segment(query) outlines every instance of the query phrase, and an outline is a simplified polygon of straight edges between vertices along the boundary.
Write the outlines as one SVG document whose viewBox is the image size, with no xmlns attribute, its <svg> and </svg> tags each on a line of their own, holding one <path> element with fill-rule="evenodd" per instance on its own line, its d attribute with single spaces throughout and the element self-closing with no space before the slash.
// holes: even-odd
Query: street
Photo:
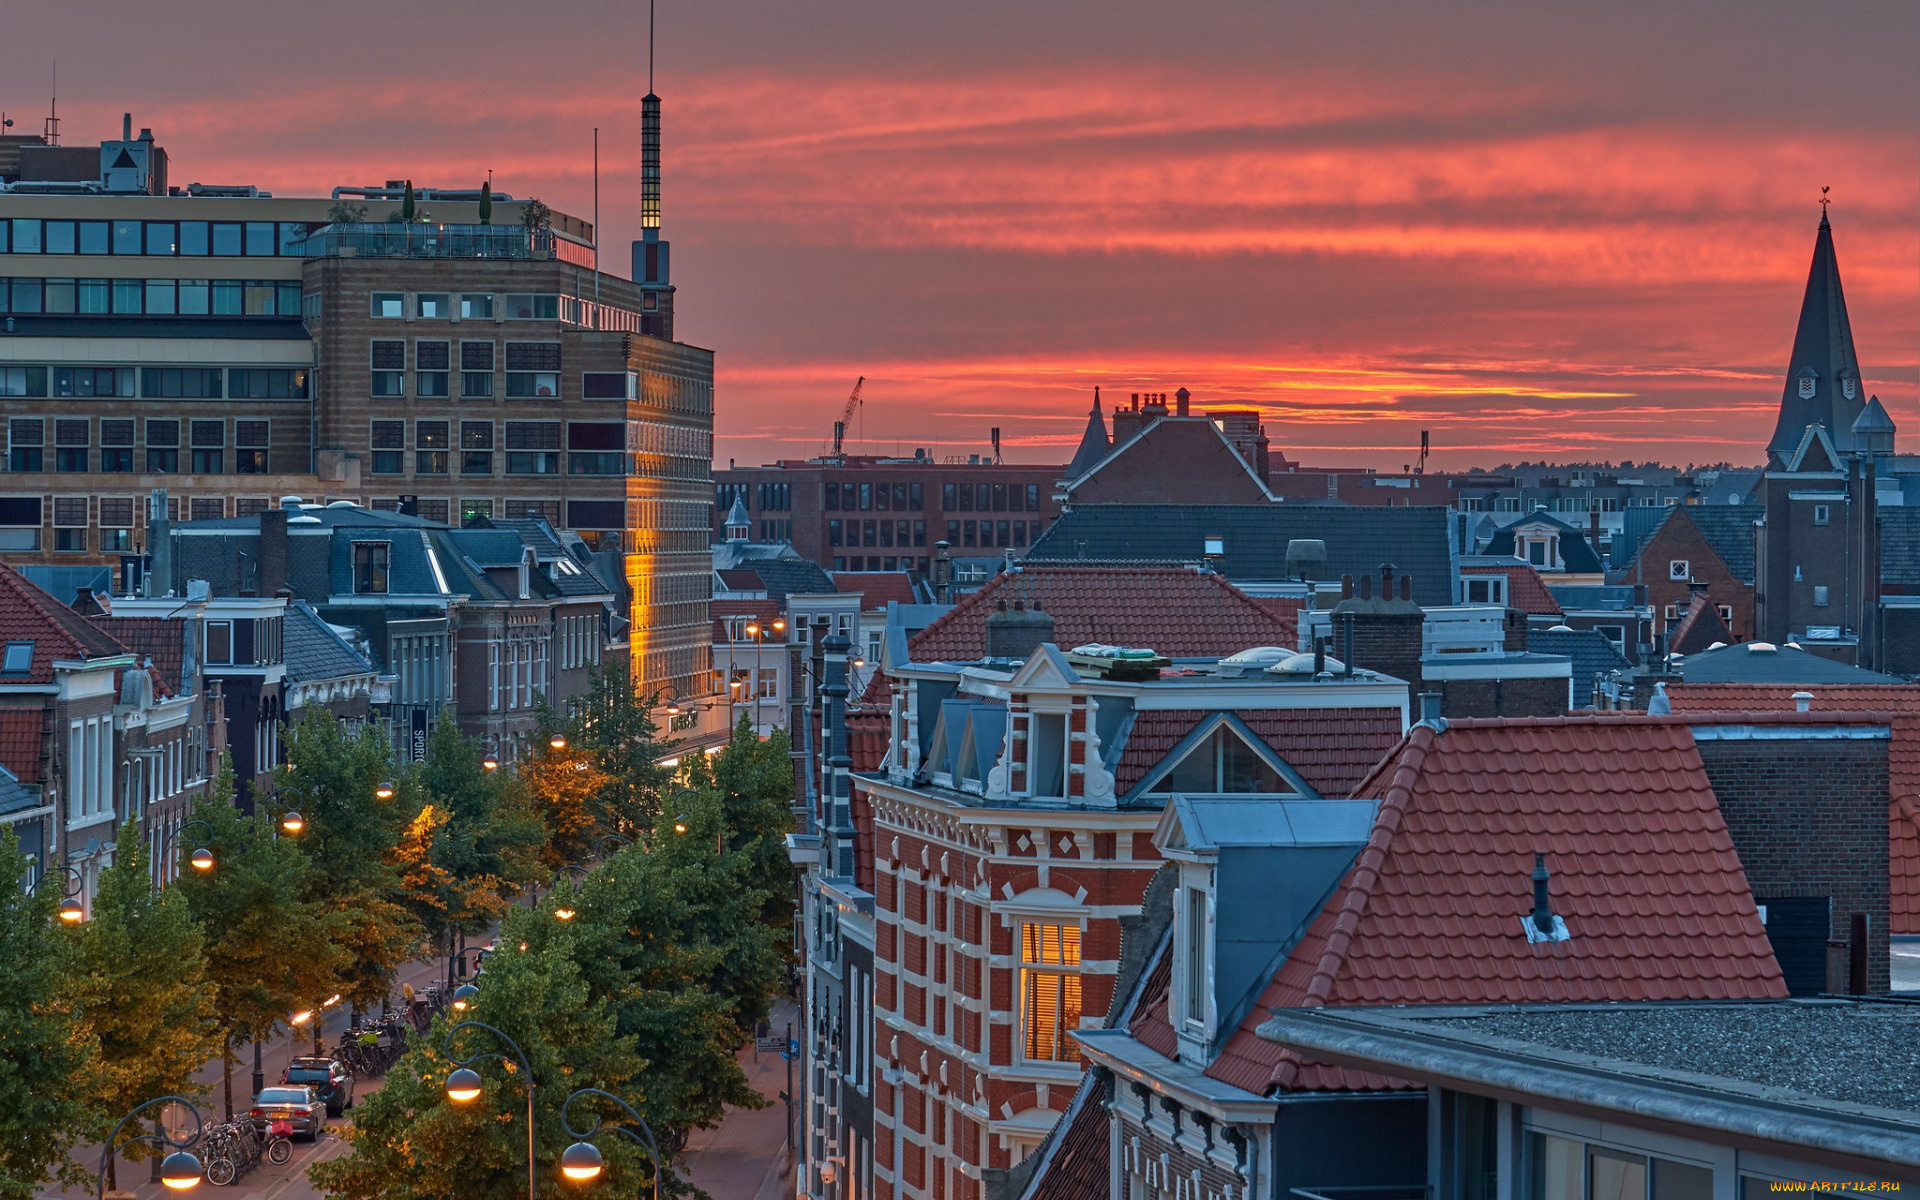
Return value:
<svg viewBox="0 0 1920 1200">
<path fill-rule="evenodd" d="M 740 1061 L 751 1085 L 773 1103 L 769 1108 L 757 1110 L 729 1109 L 719 1127 L 695 1132 L 690 1140 L 683 1169 L 689 1179 L 718 1200 L 776 1200 L 793 1195 L 792 1164 L 785 1145 L 787 1109 L 777 1098 L 787 1083 L 786 1062 L 776 1053 L 757 1054 L 751 1044 L 740 1052 Z M 784 999 L 775 1006 L 769 1023 L 776 1032 L 801 1026 L 796 1004 Z M 794 1081 L 797 1090 L 801 1065 L 796 1063 Z"/>
</svg>

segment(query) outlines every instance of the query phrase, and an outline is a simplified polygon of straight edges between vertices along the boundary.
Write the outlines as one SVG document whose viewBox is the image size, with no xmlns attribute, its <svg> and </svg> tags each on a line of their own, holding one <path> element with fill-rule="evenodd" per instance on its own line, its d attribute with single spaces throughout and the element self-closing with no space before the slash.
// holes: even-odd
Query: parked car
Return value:
<svg viewBox="0 0 1920 1200">
<path fill-rule="evenodd" d="M 313 1088 L 302 1085 L 265 1087 L 255 1099 L 250 1116 L 259 1121 L 287 1121 L 295 1134 L 303 1135 L 309 1140 L 316 1140 L 325 1128 L 328 1117 L 327 1105 Z"/>
<path fill-rule="evenodd" d="M 330 1116 L 339 1116 L 354 1105 L 355 1082 L 351 1069 L 338 1060 L 316 1057 L 294 1058 L 282 1074 L 282 1084 L 303 1085 L 314 1089 L 326 1106 Z"/>
</svg>

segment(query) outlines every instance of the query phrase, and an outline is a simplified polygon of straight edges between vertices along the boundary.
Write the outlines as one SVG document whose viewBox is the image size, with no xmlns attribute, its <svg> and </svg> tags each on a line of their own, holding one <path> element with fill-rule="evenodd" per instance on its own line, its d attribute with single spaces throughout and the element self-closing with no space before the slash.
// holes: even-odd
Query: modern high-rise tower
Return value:
<svg viewBox="0 0 1920 1200">
<path fill-rule="evenodd" d="M 670 284 L 669 243 L 661 239 L 661 99 L 650 89 L 642 102 L 642 240 L 632 243 L 632 280 L 641 287 L 642 332 L 666 340 L 673 339 L 673 300 L 675 288 Z"/>
</svg>

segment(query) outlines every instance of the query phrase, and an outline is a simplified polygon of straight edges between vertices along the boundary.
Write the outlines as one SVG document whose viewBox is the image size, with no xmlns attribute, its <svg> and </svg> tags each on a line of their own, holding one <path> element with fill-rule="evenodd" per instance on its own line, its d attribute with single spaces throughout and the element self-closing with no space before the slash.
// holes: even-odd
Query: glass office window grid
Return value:
<svg viewBox="0 0 1920 1200">
<path fill-rule="evenodd" d="M 305 257 L 303 242 L 311 229 L 307 222 L 247 222 L 92 220 L 17 218 L 0 222 L 0 253 L 16 255 L 64 254 L 160 257 Z"/>
<path fill-rule="evenodd" d="M 450 344 L 445 341 L 423 341 L 415 342 L 415 395 L 424 398 L 447 398 L 448 386 L 450 358 Z"/>
<path fill-rule="evenodd" d="M 0 276 L 0 314 L 106 316 L 248 316 L 299 317 L 302 312 L 301 284 L 292 280 L 126 279 Z"/>
</svg>

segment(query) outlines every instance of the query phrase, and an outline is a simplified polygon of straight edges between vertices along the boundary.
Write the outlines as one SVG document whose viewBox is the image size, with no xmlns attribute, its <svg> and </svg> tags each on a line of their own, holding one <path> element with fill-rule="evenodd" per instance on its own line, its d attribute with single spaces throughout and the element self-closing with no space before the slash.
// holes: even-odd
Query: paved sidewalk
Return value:
<svg viewBox="0 0 1920 1200">
<path fill-rule="evenodd" d="M 757 1054 L 751 1045 L 740 1053 L 740 1062 L 751 1085 L 773 1103 L 768 1108 L 756 1110 L 730 1109 L 718 1128 L 698 1131 L 690 1138 L 682 1170 L 690 1180 L 718 1200 L 786 1200 L 794 1195 L 793 1163 L 786 1146 L 788 1108 L 777 1098 L 787 1085 L 787 1063 L 776 1053 Z M 783 1000 L 775 1006 L 770 1023 L 775 1034 L 784 1034 L 789 1021 L 799 1028 L 799 1014 L 793 1002 Z M 795 1088 L 799 1086 L 800 1063 L 795 1063 Z"/>
</svg>

